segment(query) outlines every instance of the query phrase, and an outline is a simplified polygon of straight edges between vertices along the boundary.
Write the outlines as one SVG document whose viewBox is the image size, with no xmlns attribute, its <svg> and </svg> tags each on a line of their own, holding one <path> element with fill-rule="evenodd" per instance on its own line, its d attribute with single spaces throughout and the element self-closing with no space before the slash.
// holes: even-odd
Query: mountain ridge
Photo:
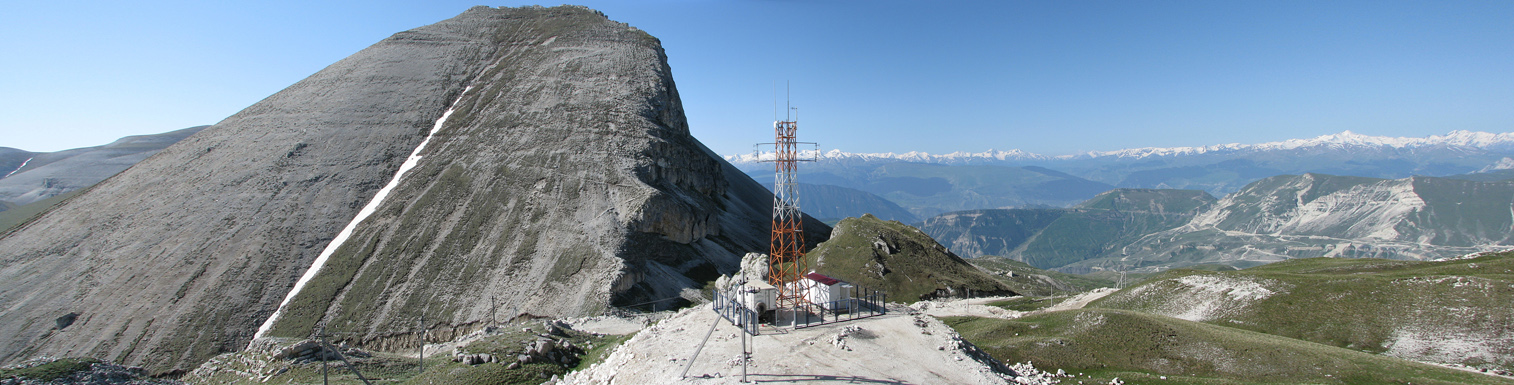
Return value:
<svg viewBox="0 0 1514 385">
<path fill-rule="evenodd" d="M 1044 161 L 1073 160 L 1105 157 L 1139 159 L 1225 152 L 1289 150 L 1324 146 L 1337 149 L 1359 147 L 1411 148 L 1429 146 L 1457 146 L 1482 148 L 1514 146 L 1514 132 L 1502 133 L 1491 133 L 1478 131 L 1454 130 L 1443 135 L 1432 135 L 1424 137 L 1396 137 L 1364 135 L 1347 130 L 1340 133 L 1321 135 L 1313 138 L 1288 140 L 1250 144 L 1234 143 L 1192 147 L 1147 147 L 1102 151 L 1091 151 L 1060 155 L 1046 155 L 1015 149 L 1006 151 L 990 149 L 982 152 L 958 151 L 942 154 L 935 154 L 921 151 L 873 153 L 853 153 L 835 149 L 818 153 L 820 159 L 852 159 L 870 161 L 892 160 L 951 164 L 987 161 Z M 725 159 L 735 164 L 753 163 L 773 158 L 770 152 L 754 154 L 736 154 L 724 155 Z"/>
</svg>

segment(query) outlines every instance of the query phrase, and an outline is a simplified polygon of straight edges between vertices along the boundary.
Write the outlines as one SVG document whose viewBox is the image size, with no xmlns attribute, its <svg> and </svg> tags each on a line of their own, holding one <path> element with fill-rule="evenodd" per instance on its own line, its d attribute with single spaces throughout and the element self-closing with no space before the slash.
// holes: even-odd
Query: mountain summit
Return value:
<svg viewBox="0 0 1514 385">
<path fill-rule="evenodd" d="M 452 19 L 393 35 L 164 150 L 0 238 L 0 358 L 9 363 L 36 356 L 88 355 L 163 371 L 193 368 L 216 354 L 243 349 L 254 336 L 306 338 L 319 326 L 353 344 L 377 349 L 415 347 L 414 329 L 422 318 L 428 341 L 444 340 L 479 329 L 495 318 L 589 316 L 613 306 L 674 303 L 679 291 L 737 270 L 741 254 L 766 250 L 772 195 L 691 137 L 664 53 L 657 38 L 584 7 L 474 8 Z M 813 219 L 805 227 L 822 240 L 829 229 Z"/>
</svg>

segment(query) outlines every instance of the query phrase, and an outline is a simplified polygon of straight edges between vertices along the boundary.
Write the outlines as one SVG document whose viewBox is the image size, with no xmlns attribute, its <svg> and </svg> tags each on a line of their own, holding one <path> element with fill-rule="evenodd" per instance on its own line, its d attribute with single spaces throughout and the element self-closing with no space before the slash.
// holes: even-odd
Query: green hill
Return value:
<svg viewBox="0 0 1514 385">
<path fill-rule="evenodd" d="M 969 317 L 949 317 L 943 320 L 958 331 L 963 338 L 1004 362 L 1031 362 L 1043 370 L 1061 369 L 1075 376 L 1062 382 L 1107 383 L 1115 377 L 1132 384 L 1276 384 L 1280 383 L 1353 384 L 1407 383 L 1420 384 L 1511 384 L 1511 380 L 1371 354 L 1261 333 L 1130 311 L 1105 309 L 1082 309 L 1047 313 L 1011 320 Z"/>
<path fill-rule="evenodd" d="M 1434 262 L 1318 258 L 1291 260 L 1238 271 L 1214 272 L 1182 269 L 1170 271 L 1089 304 L 1093 307 L 1139 311 L 1310 341 L 1352 350 L 1420 361 L 1460 364 L 1506 371 L 1514 367 L 1514 312 L 1508 305 L 1514 302 L 1514 252 L 1469 259 Z"/>
<path fill-rule="evenodd" d="M 885 221 L 871 215 L 843 219 L 833 228 L 830 239 L 819 244 L 806 255 L 807 266 L 820 273 L 875 290 L 887 292 L 891 301 L 912 302 L 923 299 L 967 296 L 970 289 L 974 295 L 1014 295 L 1011 288 L 953 254 L 920 230 L 896 221 Z"/>
<path fill-rule="evenodd" d="M 925 221 L 921 229 L 956 250 L 970 256 L 999 255 L 1026 262 L 1037 268 L 1054 268 L 1089 259 L 1117 255 L 1125 252 L 1121 248 L 1147 235 L 1176 227 L 1188 222 L 1194 214 L 1216 201 L 1201 190 L 1113 189 L 1069 209 L 974 210 L 944 214 Z"/>
</svg>

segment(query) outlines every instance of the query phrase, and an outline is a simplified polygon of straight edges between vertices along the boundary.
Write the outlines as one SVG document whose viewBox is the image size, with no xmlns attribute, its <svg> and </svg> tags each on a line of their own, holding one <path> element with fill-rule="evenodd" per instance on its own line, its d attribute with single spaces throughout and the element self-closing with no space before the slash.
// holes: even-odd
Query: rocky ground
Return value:
<svg viewBox="0 0 1514 385">
<path fill-rule="evenodd" d="M 956 332 L 932 316 L 901 305 L 891 305 L 887 315 L 797 330 L 763 327 L 760 335 L 747 340 L 753 354 L 745 370 L 749 380 L 768 382 L 846 381 L 855 382 L 986 384 L 1023 383 L 1027 384 L 1056 383 L 1057 374 L 1042 372 L 1026 364 L 1007 366 L 993 359 L 959 337 Z M 623 384 L 656 383 L 731 384 L 742 381 L 740 330 L 703 306 L 684 310 L 642 331 L 610 355 L 605 361 L 582 371 L 571 373 L 559 382 L 565 384 Z M 696 358 L 693 354 L 713 324 L 714 332 Z M 679 377 L 687 366 L 687 377 Z"/>
<path fill-rule="evenodd" d="M 155 379 L 148 376 L 145 369 L 138 367 L 129 367 L 91 359 L 72 359 L 38 358 L 0 369 L 0 385 L 43 385 L 66 384 L 115 385 L 183 385 L 179 381 L 163 379 Z"/>
</svg>

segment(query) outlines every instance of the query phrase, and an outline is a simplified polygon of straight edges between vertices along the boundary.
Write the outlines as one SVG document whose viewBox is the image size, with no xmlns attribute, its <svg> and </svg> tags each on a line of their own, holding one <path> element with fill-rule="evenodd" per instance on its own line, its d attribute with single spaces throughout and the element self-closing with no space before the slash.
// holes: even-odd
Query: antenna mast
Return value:
<svg viewBox="0 0 1514 385">
<path fill-rule="evenodd" d="M 768 283 L 779 289 L 776 308 L 786 310 L 796 309 L 807 303 L 808 283 L 800 276 L 807 269 L 803 260 L 804 254 L 803 215 L 800 210 L 796 182 L 797 164 L 801 161 L 814 161 L 813 157 L 803 159 L 798 149 L 799 144 L 816 145 L 808 142 L 802 143 L 797 141 L 797 121 L 789 113 L 795 109 L 787 99 L 788 91 L 786 86 L 786 121 L 774 121 L 774 159 L 775 166 L 774 201 L 770 243 Z M 818 155 L 818 145 L 816 148 L 812 155 Z"/>
</svg>

